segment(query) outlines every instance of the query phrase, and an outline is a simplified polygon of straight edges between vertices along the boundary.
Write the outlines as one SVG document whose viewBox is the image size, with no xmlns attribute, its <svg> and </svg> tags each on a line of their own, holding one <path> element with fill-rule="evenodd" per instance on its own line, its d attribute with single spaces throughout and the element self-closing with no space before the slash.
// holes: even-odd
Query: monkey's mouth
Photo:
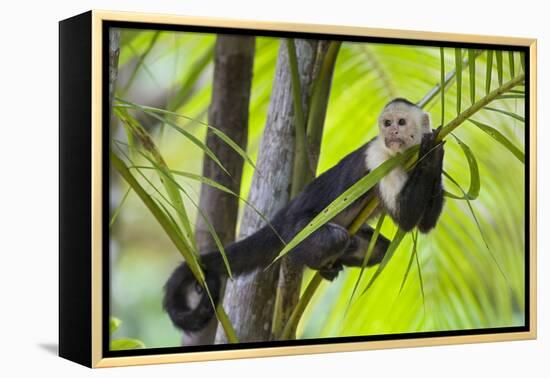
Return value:
<svg viewBox="0 0 550 378">
<path fill-rule="evenodd" d="M 390 138 L 385 138 L 385 143 L 388 148 L 390 148 L 399 149 L 405 145 L 405 141 L 402 139 L 397 137 L 394 137 Z"/>
</svg>

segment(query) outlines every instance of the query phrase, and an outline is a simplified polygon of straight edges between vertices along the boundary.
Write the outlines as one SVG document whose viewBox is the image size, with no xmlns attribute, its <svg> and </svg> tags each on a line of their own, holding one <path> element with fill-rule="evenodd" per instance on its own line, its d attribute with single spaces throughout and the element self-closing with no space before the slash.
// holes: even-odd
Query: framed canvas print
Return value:
<svg viewBox="0 0 550 378">
<path fill-rule="evenodd" d="M 536 337 L 535 277 L 536 193 L 536 41 L 532 39 L 376 29 L 327 25 L 293 24 L 92 11 L 60 22 L 60 356 L 87 366 L 97 367 L 414 346 L 527 339 Z"/>
</svg>

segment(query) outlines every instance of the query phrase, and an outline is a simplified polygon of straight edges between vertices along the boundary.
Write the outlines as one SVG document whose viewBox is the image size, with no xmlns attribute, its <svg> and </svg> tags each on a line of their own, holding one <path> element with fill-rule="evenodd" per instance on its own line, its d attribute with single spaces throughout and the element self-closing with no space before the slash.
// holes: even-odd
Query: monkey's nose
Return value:
<svg viewBox="0 0 550 378">
<path fill-rule="evenodd" d="M 397 135 L 398 133 L 397 129 L 395 132 L 394 130 L 394 134 Z"/>
</svg>

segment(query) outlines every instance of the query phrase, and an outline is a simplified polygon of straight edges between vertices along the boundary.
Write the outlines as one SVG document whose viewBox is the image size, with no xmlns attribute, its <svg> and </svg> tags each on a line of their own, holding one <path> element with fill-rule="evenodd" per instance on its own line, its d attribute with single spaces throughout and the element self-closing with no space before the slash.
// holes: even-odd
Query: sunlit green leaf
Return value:
<svg viewBox="0 0 550 378">
<path fill-rule="evenodd" d="M 502 113 L 500 114 L 504 114 L 517 120 L 523 122 L 525 122 L 525 118 L 524 117 L 512 112 L 501 109 L 494 108 L 486 106 L 485 105 L 484 109 L 492 111 Z"/>
<path fill-rule="evenodd" d="M 457 181 L 451 176 L 445 172 L 446 177 L 450 179 L 460 190 L 462 192 L 467 204 L 471 215 L 477 227 L 479 233 L 491 257 L 504 279 L 508 282 L 508 279 L 502 268 L 500 264 L 492 252 L 490 248 L 484 233 L 474 210 L 471 203 L 467 193 L 466 193 Z"/>
<path fill-rule="evenodd" d="M 525 158 L 525 154 L 518 148 L 504 135 L 494 128 L 488 125 L 478 121 L 471 119 L 468 120 L 474 124 L 491 137 L 502 145 L 507 149 L 520 161 L 524 163 Z"/>
<path fill-rule="evenodd" d="M 272 229 L 274 233 L 278 235 L 278 233 L 273 227 L 269 219 L 258 209 L 254 205 L 244 198 L 240 196 L 236 193 L 227 187 L 209 178 L 191 173 L 175 170 L 171 170 L 172 174 L 177 175 L 191 179 L 212 187 L 236 197 L 247 205 Z M 130 168 L 149 169 L 155 169 L 152 167 L 140 166 L 130 167 Z M 278 237 L 284 245 L 283 239 L 279 236 Z"/>
<path fill-rule="evenodd" d="M 491 50 L 487 50 L 486 74 L 486 79 L 485 84 L 486 82 L 485 91 L 487 95 L 491 90 L 492 73 L 493 65 L 493 51 Z"/>
<path fill-rule="evenodd" d="M 121 350 L 141 349 L 145 348 L 145 344 L 141 341 L 136 339 L 132 339 L 126 338 L 125 339 L 121 339 L 111 340 L 110 345 L 110 350 L 116 351 Z"/>
<path fill-rule="evenodd" d="M 371 256 L 379 236 L 381 228 L 384 222 L 386 214 L 383 212 L 380 216 L 376 226 L 375 231 L 371 239 L 368 244 L 367 251 L 364 257 L 361 268 L 360 273 L 355 283 L 352 293 L 350 297 L 349 302 L 351 304 L 355 293 L 358 287 L 365 269 L 369 260 Z"/>
<path fill-rule="evenodd" d="M 115 317 L 111 316 L 110 318 L 109 316 L 109 334 L 111 334 L 115 332 L 119 327 L 121 323 L 121 320 Z"/>
<path fill-rule="evenodd" d="M 152 168 L 159 173 L 161 177 L 162 182 L 169 181 L 171 185 L 175 186 L 179 192 L 184 193 L 184 194 L 197 210 L 205 222 L 207 226 L 208 230 L 212 237 L 221 255 L 226 268 L 228 274 L 230 278 L 232 278 L 232 274 L 229 262 L 226 255 L 225 249 L 218 236 L 210 221 L 206 215 L 198 205 L 189 195 L 187 192 L 174 178 L 171 170 L 166 170 L 159 166 L 157 162 L 150 158 L 146 155 L 141 155 L 145 158 L 152 164 Z M 181 211 L 177 207 L 172 204 L 172 202 L 166 201 L 175 208 L 176 212 Z"/>
<path fill-rule="evenodd" d="M 426 305 L 425 291 L 424 288 L 424 281 L 422 275 L 422 271 L 418 255 L 418 249 L 417 251 L 414 255 L 416 262 L 417 269 L 420 287 L 422 296 L 422 300 L 424 311 L 424 315 L 426 311 L 425 307 Z M 417 248 L 418 234 L 417 232 L 415 237 L 414 235 L 415 250 Z"/>
<path fill-rule="evenodd" d="M 457 87 L 457 97 L 456 95 L 457 103 L 457 113 L 458 115 L 461 111 L 462 88 L 462 49 L 460 48 L 455 48 L 455 67 Z"/>
<path fill-rule="evenodd" d="M 198 120 L 175 112 L 152 107 L 150 106 L 144 106 L 119 99 L 116 99 L 124 105 L 140 110 L 148 114 L 156 113 L 168 115 L 181 118 L 192 121 L 194 121 L 207 127 L 213 133 L 223 141 L 250 164 L 254 168 L 256 168 L 251 158 L 240 146 L 224 133 L 217 128 L 204 122 Z M 187 136 L 188 132 L 174 122 L 167 122 L 167 124 L 181 133 Z M 210 149 L 203 151 L 211 157 L 211 154 L 215 156 Z M 200 147 L 205 146 L 201 141 Z M 193 138 L 192 142 L 197 138 Z M 157 115 L 155 118 L 159 119 Z"/>
<path fill-rule="evenodd" d="M 159 176 L 171 201 L 172 204 L 177 210 L 179 220 L 184 231 L 183 233 L 194 254 L 198 254 L 198 250 L 194 236 L 191 227 L 191 223 L 179 191 L 177 187 L 173 184 L 171 180 L 164 180 L 163 175 L 170 176 L 169 168 L 149 133 L 141 126 L 139 122 L 124 109 L 115 108 L 115 114 L 122 120 L 124 125 L 131 129 L 132 133 L 140 142 L 146 157 L 151 161 L 154 161 L 158 169 Z"/>
<path fill-rule="evenodd" d="M 396 233 L 391 242 L 384 256 L 377 269 L 366 286 L 361 295 L 365 294 L 372 286 L 376 280 L 382 272 L 397 249 L 406 234 L 406 232 L 399 228 Z"/>
<path fill-rule="evenodd" d="M 404 287 L 410 272 L 412 265 L 417 253 L 417 237 L 414 236 L 414 232 L 411 233 L 411 237 L 413 240 L 413 248 L 411 249 L 411 253 L 403 279 L 399 289 L 399 293 L 400 295 Z"/>
<path fill-rule="evenodd" d="M 444 49 L 442 46 L 440 49 L 440 87 L 441 109 L 441 125 L 445 124 L 444 120 L 445 110 L 445 88 L 444 84 L 445 80 L 445 54 Z"/>
<path fill-rule="evenodd" d="M 193 273 L 199 282 L 203 285 L 205 284 L 204 278 L 204 274 L 194 255 L 181 237 L 179 232 L 174 227 L 172 223 L 166 215 L 143 188 L 130 172 L 122 160 L 115 154 L 111 150 L 110 157 L 111 163 L 125 180 L 130 185 L 165 231 L 185 259 Z"/>
<path fill-rule="evenodd" d="M 469 67 L 469 80 L 470 94 L 471 104 L 475 103 L 476 83 L 476 74 L 475 55 L 475 51 L 472 49 L 468 49 Z"/>
<path fill-rule="evenodd" d="M 151 116 L 159 121 L 168 125 L 186 137 L 190 141 L 202 150 L 203 150 L 205 154 L 215 162 L 223 171 L 229 175 L 229 173 L 222 163 L 210 148 L 203 142 L 191 133 L 184 129 L 180 127 L 176 124 L 170 120 L 164 118 L 155 113 L 149 113 Z"/>
<path fill-rule="evenodd" d="M 499 85 L 502 86 L 503 82 L 503 52 L 500 50 L 495 51 L 495 52 L 497 64 L 497 72 Z"/>
<path fill-rule="evenodd" d="M 216 310 L 216 316 L 222 325 L 227 336 L 230 342 L 237 342 L 234 329 L 228 320 L 223 307 L 214 303 L 210 290 L 206 284 L 204 273 L 194 254 L 191 251 L 182 238 L 180 233 L 174 228 L 174 224 L 154 201 L 145 191 L 133 176 L 122 160 L 115 154 L 111 150 L 110 157 L 111 163 L 136 193 L 151 212 L 156 219 L 177 248 L 183 256 L 193 274 L 197 280 L 205 290 L 209 298 L 212 305 Z"/>
<path fill-rule="evenodd" d="M 453 134 L 454 139 L 457 141 L 463 152 L 467 160 L 470 173 L 470 184 L 469 188 L 467 192 L 468 199 L 472 200 L 476 199 L 479 195 L 481 184 L 481 180 L 477 160 L 475 156 L 468 145 L 467 145 L 455 135 Z"/>
<path fill-rule="evenodd" d="M 131 187 L 128 187 L 125 192 L 119 204 L 112 213 L 111 219 L 109 223 L 109 228 L 111 228 L 115 222 L 127 198 L 131 191 Z"/>
<path fill-rule="evenodd" d="M 518 99 L 523 100 L 525 99 L 525 95 L 524 94 L 520 94 L 513 93 L 509 94 L 504 94 L 497 97 L 496 99 Z"/>
</svg>

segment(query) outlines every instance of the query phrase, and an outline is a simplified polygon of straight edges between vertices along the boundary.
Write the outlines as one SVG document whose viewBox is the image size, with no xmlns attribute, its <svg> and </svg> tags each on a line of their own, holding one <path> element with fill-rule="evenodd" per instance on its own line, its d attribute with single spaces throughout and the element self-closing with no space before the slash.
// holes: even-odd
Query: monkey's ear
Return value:
<svg viewBox="0 0 550 378">
<path fill-rule="evenodd" d="M 421 117 L 421 125 L 423 130 L 428 132 L 431 131 L 431 118 L 429 113 L 425 112 L 424 111 Z"/>
</svg>

